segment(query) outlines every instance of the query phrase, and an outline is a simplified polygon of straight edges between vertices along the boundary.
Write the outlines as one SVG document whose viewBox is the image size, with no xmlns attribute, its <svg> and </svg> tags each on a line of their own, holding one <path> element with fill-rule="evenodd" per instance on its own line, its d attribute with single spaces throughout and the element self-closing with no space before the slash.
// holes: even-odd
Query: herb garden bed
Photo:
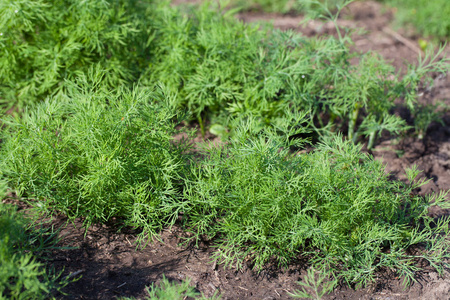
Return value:
<svg viewBox="0 0 450 300">
<path fill-rule="evenodd" d="M 194 234 L 181 229 L 182 214 L 174 227 L 163 229 L 159 239 L 143 248 L 137 248 L 141 231 L 126 227 L 117 232 L 122 223 L 131 221 L 113 217 L 103 224 L 80 218 L 69 221 L 65 215 L 56 214 L 52 223 L 57 227 L 66 224 L 59 235 L 63 237 L 59 245 L 73 247 L 74 249 L 53 250 L 49 263 L 59 270 L 64 269 L 63 276 L 71 274 L 82 275 L 79 280 L 64 287 L 65 296 L 59 293 L 55 297 L 63 299 L 111 299 L 115 297 L 130 297 L 143 298 L 148 295 L 144 287 L 162 282 L 163 275 L 173 283 L 189 279 L 194 288 L 209 298 L 218 293 L 225 299 L 289 299 L 289 294 L 301 289 L 297 282 L 305 279 L 309 265 L 305 257 L 289 262 L 288 268 L 280 268 L 277 261 L 268 258 L 260 272 L 253 269 L 255 263 L 250 252 L 242 260 L 242 268 L 228 267 L 211 260 L 217 250 L 216 245 L 205 233 L 196 246 L 195 239 L 183 246 L 179 245 Z M 380 136 L 370 153 L 378 160 L 383 162 L 392 179 L 406 182 L 405 170 L 415 164 L 423 171 L 417 179 L 431 179 L 431 181 L 413 192 L 425 196 L 432 192 L 437 193 L 450 189 L 450 114 L 445 114 L 442 119 L 443 123 L 432 122 L 423 139 L 408 137 L 403 139 L 385 135 Z M 398 69 L 402 68 L 404 59 L 414 64 L 417 60 L 417 52 L 399 39 L 388 30 L 392 15 L 384 11 L 379 3 L 368 1 L 352 4 L 349 11 L 344 11 L 345 18 L 338 20 L 340 26 L 367 29 L 366 33 L 355 35 L 353 50 L 365 52 L 374 49 Z M 403 279 L 385 267 L 377 271 L 375 284 L 354 290 L 343 283 L 323 299 L 447 299 L 450 289 L 450 279 L 441 276 L 424 260 L 418 262 L 422 270 L 415 275 L 418 282 L 404 290 Z M 334 27 L 314 21 L 305 28 L 298 27 L 300 17 L 271 14 L 248 13 L 241 13 L 238 17 L 247 22 L 273 20 L 275 27 L 301 31 L 310 36 L 324 33 L 336 34 Z M 418 99 L 423 104 L 435 104 L 438 100 L 450 105 L 450 77 L 435 75 L 433 89 L 423 91 L 424 95 Z M 203 199 L 194 198 L 198 190 L 205 194 L 204 187 L 199 185 L 183 195 L 201 204 Z M 433 207 L 429 213 L 432 217 L 447 215 L 450 211 Z M 98 114 L 106 124 L 114 115 Z M 159 224 L 149 224 L 149 232 L 159 230 Z M 133 128 L 131 121 L 127 128 L 133 135 L 139 127 Z M 224 180 L 219 178 L 215 183 L 219 192 Z M 199 125 L 195 141 L 203 140 Z M 201 229 L 201 220 L 189 224 Z M 139 147 L 147 147 L 146 140 L 137 142 Z M 226 171 L 236 166 L 231 163 L 223 167 Z M 405 119 L 412 123 L 412 116 L 405 115 Z M 82 226 L 94 222 L 86 231 Z M 417 246 L 409 251 L 419 251 L 421 246 Z M 400 109 L 397 114 L 408 114 Z M 206 137 L 216 138 L 207 132 Z M 169 159 L 163 156 L 155 159 Z M 156 110 L 163 115 L 165 111 Z M 170 169 L 176 175 L 176 170 Z M 142 174 L 136 174 L 136 179 Z M 105 197 L 103 193 L 98 198 Z"/>
</svg>

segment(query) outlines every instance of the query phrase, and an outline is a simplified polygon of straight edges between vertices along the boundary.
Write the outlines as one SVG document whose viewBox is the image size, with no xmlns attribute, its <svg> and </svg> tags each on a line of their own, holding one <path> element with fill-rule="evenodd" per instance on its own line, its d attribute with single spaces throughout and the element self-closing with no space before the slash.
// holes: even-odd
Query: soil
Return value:
<svg viewBox="0 0 450 300">
<path fill-rule="evenodd" d="M 297 283 L 306 273 L 307 263 L 298 261 L 285 270 L 268 267 L 259 274 L 246 267 L 241 270 L 227 269 L 212 262 L 211 255 L 215 249 L 202 242 L 198 248 L 191 245 L 181 246 L 183 232 L 176 226 L 161 233 L 160 240 L 141 248 L 136 246 L 136 232 L 129 231 L 118 232 L 114 224 L 93 225 L 86 232 L 82 227 L 82 220 L 67 224 L 64 216 L 56 216 L 53 222 L 56 226 L 63 225 L 61 246 L 72 246 L 76 249 L 54 251 L 51 262 L 57 270 L 64 268 L 64 276 L 73 273 L 81 275 L 79 280 L 67 286 L 64 291 L 69 295 L 55 295 L 60 299 L 113 299 L 119 296 L 143 298 L 147 295 L 144 287 L 159 283 L 164 276 L 171 281 L 179 282 L 190 278 L 191 285 L 207 296 L 211 296 L 216 292 L 220 293 L 223 299 L 290 299 L 289 294 L 300 287 Z M 422 176 L 432 180 L 419 191 L 423 195 L 450 189 L 450 114 L 443 118 L 444 125 L 437 123 L 431 124 L 424 139 L 408 138 L 401 140 L 393 140 L 387 137 L 381 139 L 372 154 L 386 165 L 386 171 L 399 180 L 405 179 L 405 169 L 415 164 L 423 171 Z M 381 6 L 377 1 L 354 2 L 339 20 L 339 25 L 347 28 L 364 29 L 361 35 L 354 34 L 354 51 L 377 51 L 400 71 L 405 68 L 404 61 L 417 62 L 419 51 L 417 37 L 401 30 L 392 29 L 393 12 Z M 366 288 L 356 290 L 343 286 L 339 287 L 324 299 L 450 299 L 450 276 L 441 277 L 436 272 L 426 269 L 416 277 L 418 282 L 403 290 L 402 280 L 387 272 L 380 272 L 377 283 Z M 237 17 L 245 22 L 271 21 L 276 28 L 294 30 L 309 36 L 335 34 L 334 24 L 312 21 L 303 26 L 298 25 L 304 18 L 300 16 L 246 12 Z M 450 105 L 450 77 L 436 76 L 433 89 L 425 90 L 420 100 L 427 103 L 440 101 Z M 449 214 L 448 210 L 436 210 L 429 213 L 436 215 Z M 178 0 L 176 4 L 195 1 Z"/>
</svg>

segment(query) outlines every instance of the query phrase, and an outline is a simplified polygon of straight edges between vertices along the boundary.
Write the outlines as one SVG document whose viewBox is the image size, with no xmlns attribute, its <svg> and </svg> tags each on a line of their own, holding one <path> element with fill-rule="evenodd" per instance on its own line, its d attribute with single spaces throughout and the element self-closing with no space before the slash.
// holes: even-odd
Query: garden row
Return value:
<svg viewBox="0 0 450 300">
<path fill-rule="evenodd" d="M 368 138 L 368 148 L 372 147 L 383 130 L 396 134 L 411 127 L 422 136 L 434 114 L 433 108 L 418 106 L 416 97 L 420 87 L 427 84 L 430 72 L 447 71 L 448 64 L 436 55 L 410 67 L 406 75 L 400 79 L 393 68 L 374 53 L 351 53 L 349 37 L 307 38 L 294 33 L 254 27 L 236 21 L 230 12 L 212 10 L 208 4 L 199 8 L 172 8 L 168 4 L 150 1 L 3 1 L 0 7 L 0 98 L 5 107 L 17 113 L 2 118 L 0 161 L 2 177 L 11 191 L 26 199 L 41 213 L 62 213 L 71 218 L 83 217 L 86 225 L 118 218 L 123 225 L 142 229 L 141 241 L 145 243 L 163 229 L 177 223 L 190 233 L 192 243 L 206 238 L 217 245 L 216 259 L 222 263 L 239 267 L 248 261 L 257 271 L 273 260 L 282 266 L 299 257 L 305 257 L 315 269 L 330 277 L 333 282 L 364 285 L 374 280 L 376 272 L 383 268 L 395 269 L 409 283 L 414 277 L 417 259 L 425 259 L 440 271 L 449 245 L 445 238 L 450 220 L 427 217 L 428 207 L 436 205 L 446 207 L 446 193 L 421 198 L 413 193 L 424 181 L 415 181 L 418 171 L 414 168 L 407 170 L 409 183 L 390 181 L 381 164 L 362 152 L 358 142 Z M 196 120 L 205 134 L 207 128 L 221 136 L 222 142 L 215 145 L 206 143 L 194 150 L 189 140 L 193 133 L 180 126 Z M 401 98 L 416 120 L 411 125 L 393 113 L 394 101 Z M 18 298 L 15 292 L 34 287 L 38 293 L 49 289 L 30 284 L 7 287 L 0 292 Z M 12 269 L 6 269 L 1 279 L 10 284 L 21 277 Z M 9 253 L 18 244 L 5 235 L 2 239 L 3 253 Z M 312 152 L 299 151 L 314 138 L 319 140 Z M 406 251 L 417 246 L 420 253 L 415 256 Z M 5 220 L 14 215 L 5 209 Z M 13 254 L 2 254 L 5 261 Z"/>
<path fill-rule="evenodd" d="M 417 104 L 418 87 L 432 82 L 428 76 L 433 72 L 445 72 L 449 65 L 438 56 L 427 56 L 415 66 L 410 66 L 406 75 L 400 79 L 394 68 L 374 53 L 352 53 L 349 49 L 351 42 L 347 35 L 336 38 L 307 38 L 292 32 L 283 32 L 269 28 L 263 29 L 236 21 L 231 11 L 218 13 L 207 4 L 198 9 L 188 8 L 183 11 L 150 1 L 87 1 L 81 2 L 68 0 L 52 2 L 42 1 L 5 1 L 0 9 L 2 17 L 0 43 L 0 99 L 5 108 L 18 111 L 50 95 L 64 94 L 70 81 L 97 68 L 104 71 L 100 85 L 112 88 L 119 86 L 132 86 L 139 82 L 139 86 L 151 87 L 156 84 L 163 85 L 165 92 L 169 93 L 174 107 L 188 111 L 193 119 L 198 120 L 204 135 L 206 123 L 210 124 L 214 133 L 225 134 L 230 127 L 230 118 L 239 118 L 248 115 L 259 117 L 262 126 L 271 125 L 287 115 L 301 111 L 308 112 L 309 116 L 302 125 L 318 136 L 329 136 L 343 130 L 355 142 L 367 137 L 369 150 L 375 143 L 375 139 L 383 130 L 393 133 L 398 133 L 413 126 L 417 135 L 422 136 L 433 119 L 437 119 L 434 108 Z M 394 100 L 402 98 L 415 121 L 411 124 L 393 114 Z"/>
<path fill-rule="evenodd" d="M 70 218 L 83 217 L 87 226 L 95 222 L 105 222 L 114 217 L 119 218 L 121 225 L 142 228 L 141 239 L 144 243 L 165 228 L 177 223 L 190 233 L 192 241 L 211 240 L 220 248 L 216 253 L 219 262 L 240 267 L 249 259 L 256 270 L 274 259 L 281 267 L 300 257 L 307 258 L 315 268 L 340 281 L 364 285 L 374 280 L 376 271 L 385 268 L 396 269 L 408 284 L 414 277 L 416 258 L 425 258 L 440 271 L 449 241 L 439 234 L 448 230 L 449 219 L 436 220 L 427 216 L 428 208 L 435 205 L 446 207 L 446 193 L 423 198 L 413 193 L 424 181 L 414 182 L 418 170 L 407 170 L 409 183 L 390 181 L 381 163 L 362 153 L 360 147 L 338 135 L 328 142 L 320 144 L 310 153 L 292 152 L 292 147 L 301 147 L 305 140 L 291 139 L 282 127 L 261 128 L 258 121 L 250 117 L 236 125 L 231 138 L 221 145 L 204 144 L 203 149 L 192 152 L 186 140 L 175 141 L 173 136 L 179 135 L 177 118 L 161 90 L 137 90 L 120 89 L 113 92 L 80 81 L 63 95 L 52 98 L 23 114 L 21 119 L 5 121 L 2 149 L 2 171 L 11 188 L 43 213 L 62 212 Z M 415 245 L 426 245 L 417 256 L 408 254 L 407 249 Z"/>
</svg>

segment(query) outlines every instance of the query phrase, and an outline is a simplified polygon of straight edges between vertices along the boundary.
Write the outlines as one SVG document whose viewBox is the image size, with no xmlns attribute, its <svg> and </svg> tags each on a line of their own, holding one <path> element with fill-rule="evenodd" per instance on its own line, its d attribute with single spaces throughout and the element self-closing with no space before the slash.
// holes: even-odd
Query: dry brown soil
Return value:
<svg viewBox="0 0 450 300">
<path fill-rule="evenodd" d="M 136 249 L 136 235 L 132 232 L 118 232 L 113 225 L 94 225 L 85 233 L 80 220 L 73 225 L 69 224 L 62 230 L 63 240 L 61 245 L 71 245 L 77 249 L 55 251 L 51 263 L 58 269 L 65 268 L 64 274 L 76 272 L 82 276 L 78 281 L 69 285 L 65 290 L 68 296 L 58 295 L 60 299 L 113 299 L 118 296 L 132 296 L 140 298 L 146 296 L 145 287 L 161 281 L 163 274 L 171 281 L 179 282 L 184 279 L 190 279 L 192 286 L 209 297 L 217 290 L 222 295 L 222 299 L 290 299 L 288 293 L 300 288 L 296 283 L 305 273 L 306 263 L 300 261 L 290 266 L 287 271 L 269 267 L 257 275 L 246 267 L 242 270 L 226 269 L 211 262 L 211 254 L 213 249 L 206 244 L 202 244 L 197 248 L 178 245 L 183 234 L 177 227 L 162 232 L 160 241 L 149 245 L 143 249 Z M 420 192 L 425 195 L 433 191 L 450 189 L 450 115 L 446 115 L 444 120 L 446 127 L 434 122 L 429 128 L 426 138 L 422 140 L 410 138 L 398 142 L 388 138 L 382 139 L 372 154 L 386 164 L 386 170 L 399 179 L 404 179 L 404 169 L 416 163 L 424 171 L 422 176 L 432 179 Z M 404 61 L 417 62 L 418 53 L 416 37 L 400 30 L 393 30 L 391 24 L 393 13 L 381 7 L 378 2 L 354 2 L 339 21 L 340 26 L 357 29 L 364 29 L 364 34 L 354 35 L 355 51 L 377 51 L 399 69 L 404 68 Z M 450 278 L 440 278 L 436 273 L 426 268 L 417 278 L 419 282 L 404 290 L 399 279 L 388 273 L 380 273 L 377 283 L 367 288 L 356 290 L 343 286 L 337 289 L 324 299 L 450 299 Z M 335 33 L 332 24 L 315 21 L 307 23 L 303 28 L 298 24 L 303 20 L 300 16 L 257 13 L 242 13 L 238 17 L 245 22 L 271 21 L 276 28 L 295 30 L 309 36 Z M 441 101 L 450 104 L 450 77 L 435 77 L 435 85 L 433 89 L 424 93 L 420 100 L 427 103 Z M 57 217 L 54 221 L 55 225 L 62 225 L 66 220 L 62 217 Z M 432 214 L 447 214 L 447 211 L 433 211 Z"/>
</svg>

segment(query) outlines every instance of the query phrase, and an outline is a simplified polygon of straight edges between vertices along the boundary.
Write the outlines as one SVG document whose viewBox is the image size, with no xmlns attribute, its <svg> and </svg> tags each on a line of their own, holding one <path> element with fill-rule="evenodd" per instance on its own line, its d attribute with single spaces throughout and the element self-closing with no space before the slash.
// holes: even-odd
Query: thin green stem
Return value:
<svg viewBox="0 0 450 300">
<path fill-rule="evenodd" d="M 331 132 L 335 132 L 335 121 L 337 117 L 337 115 L 335 113 L 331 112 L 330 114 L 330 118 L 329 122 L 330 126 L 330 130 Z"/>
<path fill-rule="evenodd" d="M 358 118 L 360 105 L 357 103 L 356 102 L 354 109 L 350 112 L 349 121 L 348 138 L 354 142 L 355 144 L 358 136 L 355 132 L 356 123 Z"/>
<path fill-rule="evenodd" d="M 368 150 L 371 150 L 372 149 L 376 139 L 376 135 L 377 131 L 374 131 L 370 133 L 369 138 L 368 147 L 367 145 Z"/>
<path fill-rule="evenodd" d="M 200 114 L 198 117 L 198 119 L 197 117 L 200 126 L 202 138 L 204 138 L 206 133 L 205 130 L 204 122 L 202 117 L 201 116 Z"/>
</svg>

